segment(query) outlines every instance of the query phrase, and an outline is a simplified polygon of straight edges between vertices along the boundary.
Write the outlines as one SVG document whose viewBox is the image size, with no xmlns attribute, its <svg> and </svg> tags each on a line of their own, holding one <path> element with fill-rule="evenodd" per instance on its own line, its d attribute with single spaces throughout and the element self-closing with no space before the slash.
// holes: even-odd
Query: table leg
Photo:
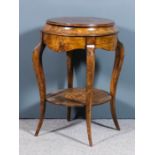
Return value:
<svg viewBox="0 0 155 155">
<path fill-rule="evenodd" d="M 87 78 L 86 87 L 87 94 L 86 99 L 86 117 L 87 131 L 89 143 L 90 146 L 94 145 L 92 143 L 91 123 L 91 119 L 92 103 L 93 96 L 92 92 L 94 79 L 95 63 L 95 45 L 87 45 L 87 71 L 86 80 Z"/>
<path fill-rule="evenodd" d="M 113 69 L 111 82 L 110 85 L 110 93 L 112 97 L 110 104 L 112 117 L 115 125 L 118 131 L 119 129 L 120 131 L 120 127 L 119 124 L 117 120 L 116 109 L 115 104 L 115 100 L 116 90 L 117 84 L 121 70 L 123 64 L 124 58 L 124 48 L 122 43 L 118 40 L 117 46 L 115 54 L 115 60 Z"/>
<path fill-rule="evenodd" d="M 40 129 L 43 123 L 45 113 L 46 105 L 45 98 L 46 100 L 46 94 L 45 79 L 42 63 L 42 57 L 43 51 L 45 47 L 45 46 L 42 42 L 38 44 L 35 48 L 33 52 L 33 56 L 32 57 L 34 69 L 35 71 L 38 84 L 40 96 L 40 117 L 37 128 L 35 134 L 35 136 L 38 136 Z"/>
<path fill-rule="evenodd" d="M 67 52 L 67 74 L 68 84 L 68 88 L 73 88 L 73 53 L 71 52 Z M 71 119 L 71 107 L 67 107 L 67 120 L 70 121 Z"/>
</svg>

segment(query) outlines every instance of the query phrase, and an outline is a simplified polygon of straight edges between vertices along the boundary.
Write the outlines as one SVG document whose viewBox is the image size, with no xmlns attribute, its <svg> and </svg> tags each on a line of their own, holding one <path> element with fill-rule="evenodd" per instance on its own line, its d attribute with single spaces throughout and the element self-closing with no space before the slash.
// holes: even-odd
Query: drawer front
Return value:
<svg viewBox="0 0 155 155">
<path fill-rule="evenodd" d="M 56 52 L 70 51 L 76 49 L 84 49 L 85 47 L 85 38 L 83 37 L 72 37 L 62 36 L 50 34 L 44 34 L 43 36 L 43 40 L 46 45 L 51 49 Z"/>
<path fill-rule="evenodd" d="M 43 40 L 46 45 L 52 50 L 56 52 L 60 52 L 69 51 L 76 49 L 85 49 L 86 37 L 72 37 L 62 36 L 51 34 L 43 34 Z M 117 41 L 117 35 L 109 35 L 111 36 L 107 36 L 95 37 L 95 42 L 96 48 L 104 49 L 105 50 L 110 51 L 114 51 L 116 49 Z"/>
<path fill-rule="evenodd" d="M 116 49 L 117 41 L 117 35 L 112 35 L 108 36 L 96 37 L 96 48 L 99 48 L 110 51 L 114 51 Z"/>
</svg>

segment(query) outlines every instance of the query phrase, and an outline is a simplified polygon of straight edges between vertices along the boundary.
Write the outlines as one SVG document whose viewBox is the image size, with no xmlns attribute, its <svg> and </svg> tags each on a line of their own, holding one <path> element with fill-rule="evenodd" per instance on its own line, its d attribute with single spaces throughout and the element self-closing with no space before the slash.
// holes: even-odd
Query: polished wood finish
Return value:
<svg viewBox="0 0 155 155">
<path fill-rule="evenodd" d="M 40 118 L 37 128 L 35 135 L 36 136 L 37 136 L 43 123 L 44 118 L 45 114 L 46 106 L 46 92 L 45 79 L 42 63 L 42 57 L 43 51 L 45 47 L 45 45 L 41 40 L 41 43 L 40 43 L 35 47 L 32 58 L 33 60 L 33 64 L 36 75 L 36 77 L 38 82 L 40 97 Z"/>
<path fill-rule="evenodd" d="M 117 84 L 121 69 L 123 64 L 124 58 L 124 48 L 122 43 L 118 40 L 118 42 L 115 54 L 115 60 L 113 69 L 111 82 L 110 87 L 110 93 L 112 98 L 110 104 L 112 117 L 115 125 L 118 130 L 120 130 L 119 124 L 117 120 L 116 112 L 115 103 L 116 90 Z"/>
<path fill-rule="evenodd" d="M 86 88 L 66 88 L 68 89 L 59 90 L 56 92 L 52 92 L 48 94 L 47 93 L 46 100 L 47 102 L 52 103 L 59 105 L 63 105 L 65 106 L 72 107 L 76 106 L 78 107 L 82 107 L 87 105 L 86 99 L 87 93 Z M 99 105 L 104 103 L 108 103 L 106 102 L 111 101 L 111 95 L 107 92 L 103 90 L 93 88 L 92 93 L 93 99 L 92 106 Z"/>
<path fill-rule="evenodd" d="M 73 53 L 71 52 L 67 52 L 67 72 L 68 84 L 68 88 L 73 88 L 73 59 L 72 56 L 73 58 Z M 70 121 L 71 119 L 71 109 L 70 105 L 67 109 L 67 120 Z"/>
<path fill-rule="evenodd" d="M 81 27 L 79 28 L 84 27 L 109 27 L 114 25 L 114 22 L 112 20 L 100 18 L 92 17 L 58 17 L 60 18 L 55 18 L 47 20 L 47 23 L 51 25 L 66 26 L 77 27 Z"/>
<path fill-rule="evenodd" d="M 86 46 L 87 58 L 86 62 L 87 66 L 86 85 L 86 117 L 87 131 L 89 143 L 90 146 L 94 145 L 92 143 L 91 123 L 91 118 L 92 104 L 94 103 L 93 100 L 96 97 L 93 97 L 93 84 L 94 80 L 95 64 L 95 37 L 91 38 L 93 37 L 87 37 L 86 44 L 87 44 Z"/>
<path fill-rule="evenodd" d="M 56 18 L 48 20 L 47 21 L 41 32 L 42 32 L 41 42 L 35 47 L 33 54 L 33 60 L 34 68 L 36 75 L 38 83 L 40 95 L 40 119 L 36 131 L 35 135 L 37 136 L 43 123 L 44 115 L 45 115 L 46 103 L 47 102 L 59 105 L 67 106 L 67 120 L 69 121 L 71 118 L 71 107 L 85 107 L 86 113 L 86 122 L 88 137 L 89 145 L 92 146 L 93 144 L 92 140 L 91 125 L 91 116 L 92 106 L 98 105 L 106 103 L 110 103 L 112 117 L 115 125 L 118 130 L 120 130 L 116 115 L 115 101 L 116 95 L 116 89 L 118 80 L 123 62 L 124 58 L 124 49 L 122 43 L 118 39 L 117 35 L 118 31 L 113 21 L 105 19 L 90 17 L 64 17 L 60 18 Z M 46 46 L 55 52 L 66 52 L 67 60 L 67 72 L 68 88 L 60 90 L 54 93 L 48 93 L 46 96 L 45 78 L 42 63 L 42 54 L 45 47 Z M 106 92 L 107 91 L 97 89 L 93 87 L 94 76 L 95 68 L 95 49 L 97 48 L 103 49 L 111 52 L 115 52 L 115 59 L 110 86 L 110 93 Z M 86 62 L 87 66 L 86 83 L 86 88 L 73 88 L 73 52 L 77 49 L 86 49 Z"/>
<path fill-rule="evenodd" d="M 92 36 L 98 36 L 111 35 L 117 33 L 117 30 L 115 26 L 108 27 L 104 27 L 104 30 L 103 27 L 87 27 L 83 28 L 75 27 L 63 27 L 52 25 L 46 24 L 43 29 L 42 32 L 44 32 L 46 34 L 50 34 L 62 36 L 79 37 Z"/>
</svg>

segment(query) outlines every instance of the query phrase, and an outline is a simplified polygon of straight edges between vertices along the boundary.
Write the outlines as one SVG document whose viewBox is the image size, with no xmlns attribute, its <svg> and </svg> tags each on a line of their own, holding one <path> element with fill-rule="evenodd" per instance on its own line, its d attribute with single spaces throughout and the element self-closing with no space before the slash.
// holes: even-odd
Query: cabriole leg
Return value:
<svg viewBox="0 0 155 155">
<path fill-rule="evenodd" d="M 73 88 L 73 61 L 72 58 L 73 60 L 72 56 L 73 56 L 72 52 L 67 52 L 67 74 L 68 84 L 68 88 Z M 71 107 L 67 107 L 67 120 L 70 121 L 71 119 Z"/>
<path fill-rule="evenodd" d="M 32 60 L 33 60 L 34 71 L 35 71 L 38 84 L 40 96 L 40 117 L 37 128 L 35 134 L 35 136 L 38 136 L 40 129 L 43 123 L 45 112 L 46 107 L 45 98 L 46 94 L 45 79 L 42 63 L 42 57 L 43 51 L 45 47 L 45 46 L 42 42 L 38 44 L 35 48 L 33 52 Z"/>
<path fill-rule="evenodd" d="M 87 71 L 86 80 L 87 78 L 86 87 L 87 94 L 86 99 L 86 119 L 87 131 L 89 143 L 90 147 L 91 146 L 93 145 L 92 140 L 92 136 L 91 123 L 92 107 L 93 93 L 92 95 L 93 85 L 94 79 L 95 63 L 95 46 L 93 45 L 87 45 Z"/>
<path fill-rule="evenodd" d="M 110 87 L 110 93 L 112 97 L 110 104 L 111 110 L 112 118 L 117 129 L 118 130 L 120 130 L 120 128 L 119 124 L 117 120 L 116 109 L 115 102 L 116 90 L 117 84 L 121 70 L 123 64 L 124 58 L 124 48 L 122 43 L 118 40 L 117 46 L 115 54 L 115 60 L 113 69 L 111 82 Z"/>
</svg>

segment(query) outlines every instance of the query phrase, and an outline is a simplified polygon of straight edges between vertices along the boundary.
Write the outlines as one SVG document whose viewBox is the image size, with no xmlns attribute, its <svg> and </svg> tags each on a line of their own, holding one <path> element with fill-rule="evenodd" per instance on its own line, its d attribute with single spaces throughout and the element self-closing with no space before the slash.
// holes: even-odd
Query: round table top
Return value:
<svg viewBox="0 0 155 155">
<path fill-rule="evenodd" d="M 62 26 L 78 27 L 105 27 L 114 26 L 114 22 L 111 20 L 102 18 L 90 17 L 61 17 L 57 18 L 54 18 L 47 20 L 47 24 Z"/>
</svg>

